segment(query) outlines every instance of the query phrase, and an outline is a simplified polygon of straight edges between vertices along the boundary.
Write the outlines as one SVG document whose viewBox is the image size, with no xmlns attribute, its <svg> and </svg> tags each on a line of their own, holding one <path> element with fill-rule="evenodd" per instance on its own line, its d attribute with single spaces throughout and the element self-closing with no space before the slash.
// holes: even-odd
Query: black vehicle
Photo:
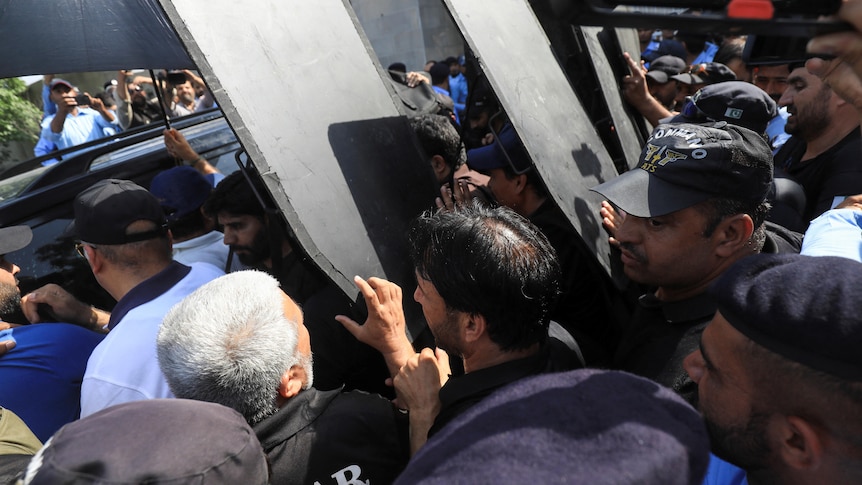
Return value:
<svg viewBox="0 0 862 485">
<path fill-rule="evenodd" d="M 59 284 L 81 299 L 104 309 L 111 309 L 115 302 L 96 282 L 86 262 L 77 257 L 72 237 L 64 234 L 73 217 L 72 202 L 76 195 L 99 180 L 110 178 L 131 180 L 146 188 L 158 172 L 176 166 L 177 162 L 166 151 L 163 140 L 164 123 L 159 123 L 73 148 L 75 154 L 47 167 L 41 164 L 44 158 L 53 158 L 56 154 L 25 162 L 0 175 L 0 227 L 22 224 L 32 227 L 34 241 L 27 247 L 6 256 L 21 267 L 18 277 L 22 294 L 49 283 Z M 235 157 L 241 147 L 220 111 L 216 109 L 175 120 L 171 125 L 184 135 L 193 148 L 226 175 L 237 169 Z"/>
</svg>

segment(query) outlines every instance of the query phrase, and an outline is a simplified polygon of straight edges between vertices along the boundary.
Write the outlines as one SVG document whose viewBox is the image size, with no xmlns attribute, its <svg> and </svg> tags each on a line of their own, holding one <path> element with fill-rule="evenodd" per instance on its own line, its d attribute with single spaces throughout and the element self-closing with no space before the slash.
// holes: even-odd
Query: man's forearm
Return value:
<svg viewBox="0 0 862 485">
<path fill-rule="evenodd" d="M 428 440 L 428 433 L 433 424 L 436 417 L 437 413 L 430 410 L 409 410 L 410 453 L 412 457 Z"/>
<path fill-rule="evenodd" d="M 62 133 L 65 121 L 66 113 L 62 112 L 58 110 L 58 111 L 55 115 L 50 124 L 51 130 L 54 133 L 58 134 Z"/>
<path fill-rule="evenodd" d="M 383 356 L 388 368 L 390 375 L 394 377 L 414 354 L 416 353 L 405 334 L 404 338 L 390 349 L 378 349 Z"/>
</svg>

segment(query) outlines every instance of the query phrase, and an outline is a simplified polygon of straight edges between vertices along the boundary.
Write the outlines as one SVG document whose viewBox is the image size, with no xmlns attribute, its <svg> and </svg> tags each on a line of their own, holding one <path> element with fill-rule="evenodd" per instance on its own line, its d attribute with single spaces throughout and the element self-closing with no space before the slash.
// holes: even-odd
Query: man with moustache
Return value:
<svg viewBox="0 0 862 485">
<path fill-rule="evenodd" d="M 0 325 L 7 328 L 0 330 L 0 405 L 21 417 L 43 443 L 63 425 L 79 418 L 81 383 L 90 354 L 105 335 L 72 324 L 58 323 L 47 325 L 27 325 L 25 321 L 10 321 L 12 316 L 21 314 L 21 301 L 15 275 L 21 270 L 18 266 L 6 259 L 5 254 L 25 248 L 32 240 L 32 232 L 28 226 L 13 226 L 0 229 L 0 291 L 0 316 L 4 320 Z"/>
<path fill-rule="evenodd" d="M 369 317 L 363 326 L 342 315 L 337 318 L 356 338 L 377 348 L 386 359 L 398 397 L 399 406 L 409 410 L 411 452 L 415 453 L 426 441 L 459 415 L 501 387 L 528 376 L 580 367 L 572 351 L 548 335 L 550 308 L 559 291 L 559 266 L 554 249 L 539 229 L 513 211 L 504 207 L 491 208 L 475 203 L 449 210 L 423 214 L 414 221 L 408 236 L 417 282 L 413 298 L 421 305 L 425 319 L 438 347 L 415 353 L 406 335 L 400 287 L 386 280 L 354 278 L 369 308 Z M 463 359 L 464 374 L 454 376 L 449 367 L 449 355 Z"/>
<path fill-rule="evenodd" d="M 682 366 L 683 359 L 696 348 L 702 331 L 715 312 L 715 306 L 704 293 L 710 283 L 737 260 L 759 252 L 778 252 L 779 242 L 765 230 L 764 221 L 770 205 L 766 202 L 772 180 L 771 151 L 763 138 L 753 131 L 723 122 L 701 124 L 662 124 L 654 130 L 643 149 L 638 167 L 592 189 L 605 197 L 627 215 L 620 217 L 606 205 L 601 212 L 605 225 L 619 249 L 626 277 L 650 289 L 639 300 L 633 316 L 615 352 L 613 367 L 647 377 L 675 390 L 690 402 L 696 402 L 696 385 L 689 379 Z"/>
<path fill-rule="evenodd" d="M 792 65 L 787 87 L 778 104 L 786 106 L 790 115 L 784 129 L 792 136 L 775 155 L 775 170 L 783 172 L 803 186 L 806 197 L 805 219 L 809 221 L 841 202 L 846 196 L 862 193 L 862 167 L 859 163 L 859 158 L 862 153 L 862 139 L 859 128 L 859 116 L 854 106 L 833 92 L 831 88 L 818 77 L 808 72 L 802 64 Z"/>
</svg>

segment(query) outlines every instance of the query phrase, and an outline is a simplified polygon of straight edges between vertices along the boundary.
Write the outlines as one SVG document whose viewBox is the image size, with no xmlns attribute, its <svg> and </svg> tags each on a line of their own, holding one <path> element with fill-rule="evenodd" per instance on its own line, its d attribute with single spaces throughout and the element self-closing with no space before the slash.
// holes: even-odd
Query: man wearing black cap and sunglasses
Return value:
<svg viewBox="0 0 862 485">
<path fill-rule="evenodd" d="M 189 267 L 172 260 L 171 237 L 167 227 L 164 213 L 156 198 L 145 189 L 129 181 L 108 179 L 96 183 L 78 195 L 74 202 L 75 217 L 72 229 L 79 240 L 78 250 L 88 262 L 97 282 L 118 302 L 106 322 L 109 334 L 94 351 L 88 362 L 81 389 L 81 417 L 119 403 L 145 399 L 173 397 L 158 364 L 155 343 L 161 320 L 172 306 L 201 285 L 224 273 L 210 264 L 195 263 Z M 56 315 L 62 318 L 95 326 L 104 323 L 106 315 L 78 302 L 69 303 L 70 295 L 56 300 L 43 293 L 62 291 L 55 284 L 32 292 L 25 303 L 31 313 L 39 302 L 48 303 Z"/>
<path fill-rule="evenodd" d="M 616 218 L 608 205 L 602 208 L 603 223 L 620 251 L 625 274 L 633 281 L 650 288 L 641 298 L 614 357 L 614 367 L 650 378 L 675 390 L 691 402 L 696 401 L 696 385 L 689 379 L 682 366 L 683 358 L 696 348 L 701 332 L 715 312 L 715 306 L 704 293 L 708 285 L 736 261 L 758 252 L 779 252 L 779 244 L 765 229 L 764 220 L 770 206 L 766 201 L 772 181 L 772 154 L 764 138 L 751 130 L 720 121 L 706 124 L 663 124 L 654 130 L 644 147 L 637 167 L 593 189 L 627 214 Z"/>
</svg>

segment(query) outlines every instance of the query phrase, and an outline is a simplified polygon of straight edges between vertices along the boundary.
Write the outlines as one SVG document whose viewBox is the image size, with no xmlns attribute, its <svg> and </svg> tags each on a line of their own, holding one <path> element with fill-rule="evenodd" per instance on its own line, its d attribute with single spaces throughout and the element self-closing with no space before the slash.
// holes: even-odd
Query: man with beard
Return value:
<svg viewBox="0 0 862 485">
<path fill-rule="evenodd" d="M 263 204 L 273 207 L 266 188 L 259 177 L 252 173 L 253 187 L 240 170 L 223 179 L 215 188 L 204 206 L 204 211 L 222 227 L 224 244 L 228 246 L 244 265 L 266 271 L 277 278 L 285 292 L 301 305 L 326 286 L 327 281 L 305 256 L 296 251 L 287 236 L 288 232 L 283 220 L 274 212 L 267 212 Z"/>
<path fill-rule="evenodd" d="M 363 326 L 342 315 L 337 318 L 356 338 L 377 348 L 385 357 L 393 378 L 399 406 L 409 410 L 411 453 L 415 453 L 430 438 L 456 417 L 501 387 L 528 376 L 580 367 L 571 351 L 556 340 L 548 337 L 550 307 L 558 295 L 560 267 L 553 248 L 543 234 L 526 219 L 507 208 L 486 208 L 478 203 L 454 209 L 422 214 L 413 224 L 408 236 L 417 282 L 413 297 L 421 305 L 425 319 L 438 347 L 415 353 L 406 335 L 400 287 L 386 280 L 354 278 L 369 308 L 369 317 Z M 463 360 L 464 375 L 451 375 L 448 353 Z"/>
<path fill-rule="evenodd" d="M 772 154 L 763 137 L 754 131 L 722 122 L 701 124 L 663 124 L 654 130 L 643 149 L 638 167 L 592 189 L 603 196 L 627 214 L 620 219 L 606 204 L 601 210 L 604 225 L 621 251 L 621 260 L 626 277 L 650 289 L 639 300 L 614 355 L 613 367 L 646 377 L 675 390 L 692 404 L 697 400 L 696 387 L 683 368 L 683 359 L 696 348 L 704 327 L 715 312 L 715 307 L 704 290 L 734 262 L 752 254 L 790 249 L 782 240 L 766 230 L 764 221 L 770 207 L 766 201 L 772 182 Z"/>
<path fill-rule="evenodd" d="M 809 221 L 841 202 L 846 196 L 862 193 L 862 166 L 858 163 L 862 150 L 862 139 L 859 128 L 859 116 L 853 105 L 834 93 L 831 88 L 818 77 L 808 72 L 802 64 L 793 65 L 788 81 L 788 86 L 781 98 L 779 104 L 786 107 L 790 115 L 784 129 L 792 136 L 775 155 L 775 166 L 777 171 L 782 171 L 802 185 L 807 199 L 804 217 Z"/>
<path fill-rule="evenodd" d="M 172 116 L 176 117 L 189 115 L 195 112 L 212 108 L 214 105 L 214 100 L 211 94 L 201 79 L 188 70 L 185 70 L 180 73 L 175 73 L 184 77 L 184 82 L 178 83 L 173 86 L 176 97 L 172 107 Z M 196 94 L 200 91 L 204 92 L 200 97 Z"/>
<path fill-rule="evenodd" d="M 290 232 L 279 212 L 271 209 L 274 205 L 262 180 L 253 170 L 250 174 L 253 186 L 239 170 L 218 183 L 204 207 L 205 212 L 215 219 L 223 229 L 223 240 L 244 265 L 267 272 L 278 280 L 284 292 L 303 308 L 305 320 L 315 352 L 314 367 L 316 388 L 327 390 L 343 386 L 347 389 L 358 389 L 391 397 L 393 391 L 384 384 L 388 375 L 385 363 L 379 353 L 369 346 L 357 341 L 333 319 L 338 314 L 353 314 L 352 301 L 312 263 L 289 238 Z"/>
<path fill-rule="evenodd" d="M 699 348 L 685 359 L 686 370 L 698 385 L 700 409 L 707 424 L 714 454 L 746 471 L 737 475 L 722 462 L 712 463 L 705 483 L 776 483 L 791 484 L 862 483 L 862 360 L 859 352 L 862 336 L 859 314 L 862 309 L 862 263 L 836 257 L 816 257 L 793 255 L 760 255 L 741 261 L 719 278 L 709 292 L 718 309 L 703 333 Z M 725 482 L 711 481 L 712 477 L 725 477 Z"/>
<path fill-rule="evenodd" d="M 118 87 L 114 90 L 113 95 L 117 105 L 117 112 L 120 124 L 124 130 L 146 125 L 163 118 L 163 112 L 156 99 L 149 99 L 147 91 L 141 84 L 152 84 L 152 80 L 138 76 L 130 79 L 131 71 L 120 70 L 117 76 Z"/>
<path fill-rule="evenodd" d="M 19 292 L 15 275 L 21 268 L 4 258 L 6 254 L 21 249 L 29 244 L 32 238 L 32 232 L 28 226 L 12 226 L 0 229 L 0 270 L 0 316 L 5 321 L 0 324 L 7 328 L 0 331 L 0 405 L 12 411 L 22 418 L 40 440 L 44 442 L 63 425 L 79 417 L 81 383 L 90 354 L 101 341 L 104 335 L 67 323 L 60 323 L 48 325 L 28 325 L 22 320 L 12 321 L 11 316 L 21 315 Z"/>
</svg>

